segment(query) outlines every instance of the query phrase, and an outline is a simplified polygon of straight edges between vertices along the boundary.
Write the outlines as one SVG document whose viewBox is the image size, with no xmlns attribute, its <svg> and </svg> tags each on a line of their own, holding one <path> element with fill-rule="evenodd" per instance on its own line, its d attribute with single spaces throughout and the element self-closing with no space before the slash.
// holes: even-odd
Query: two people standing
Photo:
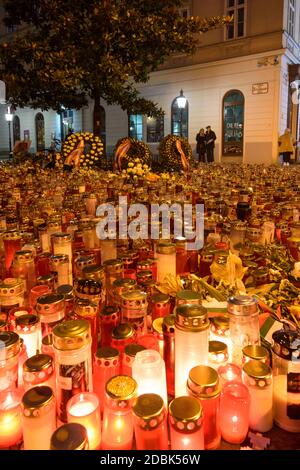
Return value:
<svg viewBox="0 0 300 470">
<path fill-rule="evenodd" d="M 211 126 L 206 126 L 206 133 L 203 128 L 199 130 L 199 132 L 196 137 L 197 144 L 196 148 L 196 152 L 198 153 L 199 158 L 199 162 L 203 162 L 212 163 L 214 162 L 214 155 L 215 141 L 217 138 L 215 132 L 211 128 Z"/>
</svg>

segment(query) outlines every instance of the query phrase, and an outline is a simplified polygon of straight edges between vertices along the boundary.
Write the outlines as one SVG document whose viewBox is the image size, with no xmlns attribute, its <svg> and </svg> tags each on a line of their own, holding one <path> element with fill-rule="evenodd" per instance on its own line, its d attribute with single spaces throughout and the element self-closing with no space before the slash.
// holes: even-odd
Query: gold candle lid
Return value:
<svg viewBox="0 0 300 470">
<path fill-rule="evenodd" d="M 132 343 L 133 344 L 126 345 L 124 349 L 124 355 L 130 356 L 131 357 L 135 357 L 137 353 L 146 349 L 143 345 Z"/>
<path fill-rule="evenodd" d="M 243 366 L 243 371 L 248 377 L 250 385 L 260 387 L 258 388 L 263 388 L 271 384 L 272 376 L 272 371 L 270 367 L 264 363 L 256 360 L 251 360 Z"/>
<path fill-rule="evenodd" d="M 17 231 L 13 230 L 9 230 L 4 233 L 2 238 L 5 240 L 12 240 L 21 239 L 21 233 Z"/>
<path fill-rule="evenodd" d="M 92 302 L 87 299 L 82 299 L 78 298 L 74 304 L 74 313 L 81 317 L 92 316 L 97 316 L 98 306 L 97 304 Z"/>
<path fill-rule="evenodd" d="M 209 322 L 206 308 L 196 304 L 187 304 L 185 305 L 181 305 L 176 308 L 176 316 L 175 323 L 176 327 L 182 330 L 187 330 L 196 332 L 207 329 L 209 326 Z"/>
<path fill-rule="evenodd" d="M 38 276 L 37 279 L 37 284 L 40 285 L 46 285 L 50 286 L 54 285 L 54 275 L 52 274 L 46 274 L 48 275 Z"/>
<path fill-rule="evenodd" d="M 113 288 L 117 294 L 118 292 L 119 296 L 123 291 L 128 290 L 132 290 L 137 287 L 137 283 L 134 279 L 126 278 L 119 278 L 113 281 Z"/>
<path fill-rule="evenodd" d="M 82 270 L 82 275 L 84 279 L 90 279 L 101 280 L 103 277 L 105 273 L 104 271 L 104 267 L 101 265 L 92 264 L 92 265 L 85 266 Z"/>
<path fill-rule="evenodd" d="M 112 259 L 104 262 L 104 264 L 105 272 L 108 274 L 113 274 L 122 270 L 123 268 L 123 263 L 122 259 Z"/>
<path fill-rule="evenodd" d="M 134 328 L 128 323 L 121 323 L 115 327 L 112 331 L 112 338 L 118 340 L 126 339 L 132 337 L 134 334 Z"/>
<path fill-rule="evenodd" d="M 219 379 L 217 371 L 211 367 L 207 366 L 196 366 L 190 370 L 188 379 L 187 384 L 189 390 L 197 397 L 203 399 L 208 398 L 212 398 L 220 394 L 220 390 Z"/>
<path fill-rule="evenodd" d="M 67 320 L 62 323 L 55 326 L 53 330 L 53 344 L 56 349 L 61 350 L 70 350 L 79 349 L 83 347 L 91 342 L 91 330 L 89 321 L 83 319 L 78 320 Z"/>
<path fill-rule="evenodd" d="M 178 397 L 172 400 L 169 406 L 170 421 L 172 425 L 176 428 L 178 432 L 187 433 L 192 433 L 196 431 L 201 427 L 203 420 L 203 410 L 199 400 L 193 397 L 184 396 Z"/>
<path fill-rule="evenodd" d="M 29 250 L 19 250 L 21 251 L 16 251 L 14 256 L 15 260 L 14 261 L 18 263 L 25 263 L 30 262 L 34 260 L 33 252 Z"/>
<path fill-rule="evenodd" d="M 145 430 L 153 430 L 158 427 L 165 417 L 166 413 L 163 399 L 159 395 L 150 393 L 148 394 L 144 394 L 138 397 L 132 409 L 133 413 L 139 420 L 138 424 Z"/>
<path fill-rule="evenodd" d="M 64 303 L 64 296 L 60 294 L 54 293 L 50 293 L 52 294 L 47 294 L 40 296 L 37 300 L 36 309 L 39 315 L 43 315 L 47 316 L 50 314 L 55 313 L 64 309 L 65 304 Z"/>
<path fill-rule="evenodd" d="M 29 357 L 25 362 L 23 366 L 24 373 L 25 372 L 39 372 L 50 367 L 52 367 L 53 363 L 53 358 L 50 356 L 46 354 L 36 354 L 36 355 Z"/>
<path fill-rule="evenodd" d="M 108 346 L 104 347 L 102 347 L 97 349 L 95 356 L 100 359 L 104 358 L 105 359 L 111 359 L 116 358 L 120 356 L 120 352 L 115 348 Z"/>
<path fill-rule="evenodd" d="M 170 296 L 166 294 L 160 293 L 158 293 L 151 296 L 151 300 L 152 304 L 167 304 L 170 300 Z"/>
<path fill-rule="evenodd" d="M 7 278 L 1 281 L 0 282 L 0 296 L 3 297 L 18 296 L 23 294 L 25 289 L 23 280 L 21 279 L 11 278 Z"/>
<path fill-rule="evenodd" d="M 106 384 L 105 390 L 109 398 L 118 402 L 126 402 L 136 397 L 137 391 L 137 382 L 131 377 L 124 375 L 119 375 L 111 378 Z"/>
<path fill-rule="evenodd" d="M 159 243 L 157 246 L 157 253 L 162 254 L 175 254 L 176 252 L 176 245 L 172 243 L 165 242 L 163 243 Z"/>
<path fill-rule="evenodd" d="M 0 343 L 2 346 L 0 349 L 0 360 L 6 360 L 14 356 L 19 353 L 20 349 L 20 339 L 18 334 L 14 332 L 10 331 L 0 331 Z"/>
<path fill-rule="evenodd" d="M 82 425 L 78 423 L 68 423 L 63 425 L 56 429 L 52 435 L 50 443 L 50 450 L 88 450 L 89 447 L 88 442 L 88 437 L 86 428 Z"/>
<path fill-rule="evenodd" d="M 71 242 L 72 236 L 71 238 L 71 234 L 67 233 L 66 233 L 60 232 L 62 233 L 56 233 L 52 235 L 51 234 L 51 238 L 53 237 L 55 241 L 55 243 L 59 244 L 63 244 Z"/>
<path fill-rule="evenodd" d="M 226 354 L 228 349 L 227 345 L 224 343 L 220 341 L 209 341 L 209 353 L 216 354 L 222 354 L 220 353 Z"/>
<path fill-rule="evenodd" d="M 216 316 L 218 317 L 213 317 L 210 319 L 211 323 L 211 325 L 215 327 L 217 331 L 218 330 L 225 330 L 229 329 L 229 317 L 223 316 Z"/>
<path fill-rule="evenodd" d="M 163 318 L 162 328 L 164 334 L 174 334 L 175 332 L 175 318 L 176 318 L 174 314 L 170 315 L 168 315 Z"/>
<path fill-rule="evenodd" d="M 244 356 L 254 360 L 268 360 L 269 356 L 269 352 L 268 351 L 265 347 L 258 345 L 249 345 L 244 347 L 242 351 Z"/>
<path fill-rule="evenodd" d="M 229 297 L 228 302 L 228 312 L 231 314 L 239 316 L 250 316 L 250 315 L 258 313 L 258 306 L 256 298 L 252 296 L 242 295 L 240 296 L 235 296 Z"/>
<path fill-rule="evenodd" d="M 37 418 L 48 411 L 48 405 L 54 400 L 54 396 L 53 392 L 51 388 L 47 386 L 35 386 L 27 391 L 23 396 L 22 400 L 22 404 L 23 412 L 24 416 L 33 418 Z"/>
<path fill-rule="evenodd" d="M 52 333 L 45 335 L 42 339 L 42 345 L 48 346 L 52 346 L 53 344 L 53 337 Z"/>
</svg>

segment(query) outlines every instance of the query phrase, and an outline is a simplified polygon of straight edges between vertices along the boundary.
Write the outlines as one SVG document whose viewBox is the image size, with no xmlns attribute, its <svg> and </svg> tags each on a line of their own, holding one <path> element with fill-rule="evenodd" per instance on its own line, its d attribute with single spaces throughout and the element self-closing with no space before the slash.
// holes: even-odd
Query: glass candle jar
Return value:
<svg viewBox="0 0 300 470">
<path fill-rule="evenodd" d="M 232 359 L 232 342 L 230 336 L 229 317 L 220 316 L 210 318 L 210 341 L 221 341 L 227 345 L 228 357 L 229 361 L 233 360 Z"/>
<path fill-rule="evenodd" d="M 74 283 L 74 288 L 76 296 L 81 299 L 85 299 L 97 305 L 101 310 L 102 306 L 102 282 L 98 280 L 86 279 L 76 279 Z"/>
<path fill-rule="evenodd" d="M 131 450 L 133 443 L 133 430 L 132 409 L 132 405 L 136 398 L 137 390 L 137 382 L 132 378 L 127 376 L 122 375 L 111 378 L 106 385 L 106 398 L 103 417 L 102 444 L 102 450 Z"/>
<path fill-rule="evenodd" d="M 16 323 L 15 330 L 21 339 L 22 338 L 25 344 L 28 356 L 29 357 L 34 356 L 40 348 L 41 331 L 41 327 L 39 318 L 37 315 L 29 314 L 21 315 L 16 318 L 15 323 Z"/>
<path fill-rule="evenodd" d="M 156 251 L 157 259 L 157 278 L 158 282 L 163 282 L 165 278 L 168 274 L 176 276 L 176 248 L 175 244 L 169 243 L 159 243 L 157 246 L 157 253 Z"/>
<path fill-rule="evenodd" d="M 138 397 L 133 408 L 133 413 L 136 447 L 137 450 L 168 450 L 168 442 L 167 415 L 163 399 L 159 395 L 152 393 L 148 393 Z"/>
<path fill-rule="evenodd" d="M 227 346 L 225 343 L 218 341 L 209 341 L 208 363 L 211 367 L 218 369 L 221 365 L 225 365 L 228 361 L 228 351 Z"/>
<path fill-rule="evenodd" d="M 8 312 L 13 308 L 23 306 L 24 304 L 24 285 L 23 281 L 18 279 L 12 278 L 6 278 L 0 282 L 0 304 L 1 306 L 0 319 L 7 320 L 8 316 Z"/>
<path fill-rule="evenodd" d="M 65 319 L 65 309 L 64 296 L 59 294 L 47 294 L 42 296 L 37 299 L 36 310 L 40 318 L 41 324 L 42 333 L 42 337 L 52 332 L 54 327 Z"/>
<path fill-rule="evenodd" d="M 68 256 L 63 254 L 59 255 L 54 255 L 50 257 L 49 266 L 50 264 L 50 273 L 54 274 L 55 276 L 55 288 L 56 288 L 62 285 L 69 284 L 69 263 Z"/>
<path fill-rule="evenodd" d="M 83 425 L 87 431 L 90 451 L 100 449 L 101 441 L 101 419 L 99 402 L 97 394 L 85 392 L 77 394 L 70 399 L 67 404 L 67 418 L 69 423 L 78 423 Z"/>
<path fill-rule="evenodd" d="M 0 353 L 0 392 L 10 389 L 16 388 L 18 383 L 18 363 L 20 351 L 20 341 L 19 337 L 15 332 L 9 331 L 2 331 L 0 334 L 0 346 L 1 344 Z"/>
<path fill-rule="evenodd" d="M 163 317 L 158 317 L 153 321 L 152 326 L 153 333 L 152 333 L 155 339 L 157 339 L 159 351 L 163 359 L 164 355 L 164 345 L 163 326 L 162 328 L 163 322 Z"/>
<path fill-rule="evenodd" d="M 23 379 L 24 387 L 25 391 L 26 391 L 33 387 L 42 385 L 50 387 L 55 395 L 56 385 L 55 378 L 55 374 L 54 361 L 52 357 L 48 355 L 44 354 L 37 354 L 27 359 L 23 365 Z"/>
<path fill-rule="evenodd" d="M 262 433 L 270 431 L 273 425 L 273 395 L 272 372 L 270 366 L 258 361 L 252 360 L 243 365 L 243 382 L 248 387 L 250 395 L 250 400 L 249 423 L 251 429 Z"/>
<path fill-rule="evenodd" d="M 88 450 L 89 446 L 88 437 L 86 428 L 82 425 L 78 423 L 72 422 L 73 423 L 68 423 L 61 426 L 55 430 L 51 437 L 50 450 Z"/>
<path fill-rule="evenodd" d="M 87 320 L 90 324 L 92 339 L 92 356 L 96 353 L 98 346 L 99 317 L 98 314 L 98 304 L 93 303 L 86 299 L 77 299 L 74 305 L 74 320 L 79 319 L 83 319 Z"/>
<path fill-rule="evenodd" d="M 49 263 L 50 265 L 50 259 L 51 253 L 49 252 L 45 252 L 37 255 L 36 260 L 36 268 L 37 274 L 38 276 L 42 276 L 50 274 L 50 268 Z"/>
<path fill-rule="evenodd" d="M 98 349 L 96 353 L 94 358 L 93 381 L 93 390 L 97 395 L 99 399 L 100 405 L 100 409 L 101 413 L 103 413 L 105 398 L 105 388 L 106 384 L 110 378 L 114 376 L 119 375 L 120 371 L 120 354 L 118 350 L 109 346 L 105 346 Z"/>
<path fill-rule="evenodd" d="M 131 291 L 137 289 L 137 284 L 134 280 L 126 278 L 120 278 L 118 279 L 117 279 L 113 282 L 112 291 L 108 293 L 108 300 L 111 305 L 114 305 L 121 306 L 122 300 L 122 294 L 128 291 Z"/>
<path fill-rule="evenodd" d="M 171 450 L 204 450 L 203 412 L 202 407 L 199 400 L 193 397 L 184 396 L 175 398 L 169 405 L 169 424 L 170 428 Z"/>
<path fill-rule="evenodd" d="M 107 302 L 109 303 L 108 295 L 108 291 L 113 289 L 113 283 L 116 279 L 123 278 L 124 269 L 124 265 L 122 260 L 120 259 L 112 259 L 110 255 L 110 258 L 104 261 L 102 259 L 102 263 L 104 264 L 106 280 L 106 288 Z"/>
<path fill-rule="evenodd" d="M 21 443 L 22 439 L 22 414 L 20 402 L 21 402 L 21 397 L 19 392 L 15 390 L 9 390 L 6 392 L 0 394 L 0 449 L 8 449 L 12 447 Z"/>
<path fill-rule="evenodd" d="M 54 293 L 55 287 L 54 288 L 55 282 L 55 275 L 50 273 L 50 274 L 42 276 L 38 276 L 37 279 L 37 285 L 39 285 L 48 286 L 49 290 Z"/>
<path fill-rule="evenodd" d="M 246 439 L 249 426 L 249 417 L 250 395 L 247 387 L 243 383 L 237 382 L 229 382 L 224 385 L 222 390 L 220 404 L 220 422 L 222 438 L 227 442 L 234 444 L 240 444 Z"/>
<path fill-rule="evenodd" d="M 66 319 L 71 319 L 73 310 L 74 302 L 74 298 L 73 287 L 67 284 L 63 284 L 56 288 L 56 293 L 64 296 L 65 308 L 65 315 Z"/>
<path fill-rule="evenodd" d="M 23 420 L 23 432 L 24 450 L 49 450 L 50 446 L 51 437 L 56 428 L 56 419 L 55 400 L 53 392 L 51 388 L 47 386 L 38 386 L 28 390 L 23 396 L 22 400 Z"/>
<path fill-rule="evenodd" d="M 33 312 L 32 308 L 31 307 L 27 307 L 21 306 L 22 307 L 18 307 L 12 308 L 9 312 L 8 316 L 9 328 L 10 330 L 15 331 L 16 329 L 16 320 L 21 316 L 27 315 L 31 315 Z"/>
<path fill-rule="evenodd" d="M 234 364 L 230 363 L 225 364 L 227 365 L 222 365 L 218 368 L 218 372 L 220 383 L 222 387 L 228 382 L 242 382 L 242 369 L 238 366 Z"/>
<path fill-rule="evenodd" d="M 100 313 L 100 326 L 101 346 L 110 346 L 112 339 L 112 332 L 115 327 L 120 323 L 120 313 L 118 307 L 109 305 L 103 307 Z"/>
<path fill-rule="evenodd" d="M 166 374 L 165 364 L 159 352 L 154 350 L 146 349 L 145 350 L 138 352 L 135 356 L 132 366 L 132 375 L 138 385 L 138 396 L 147 393 L 151 393 L 154 389 L 157 394 L 161 396 L 166 406 L 168 405 L 167 397 Z"/>
<path fill-rule="evenodd" d="M 188 378 L 189 372 L 194 366 L 207 363 L 208 355 L 209 322 L 206 309 L 198 305 L 182 305 L 176 308 L 175 331 L 175 396 L 184 396 L 186 392 L 186 382 Z"/>
<path fill-rule="evenodd" d="M 67 283 L 72 285 L 73 284 L 72 265 L 72 244 L 71 235 L 67 233 L 56 233 L 52 235 L 53 249 L 53 251 L 54 255 L 66 255 L 68 256 L 69 264 L 69 279 Z"/>
<path fill-rule="evenodd" d="M 126 346 L 125 345 L 121 368 L 122 369 L 122 373 L 123 375 L 132 376 L 132 367 L 135 357 L 138 352 L 143 351 L 146 349 L 143 345 L 133 343 Z"/>
<path fill-rule="evenodd" d="M 197 292 L 189 290 L 181 290 L 183 291 L 178 291 L 176 294 L 176 306 L 183 305 L 201 305 L 201 295 Z"/>
<path fill-rule="evenodd" d="M 147 294 L 140 290 L 133 290 L 121 293 L 121 314 L 122 322 L 128 323 L 132 325 L 136 331 L 138 336 L 140 336 L 147 333 L 147 326 L 146 322 L 147 314 Z"/>
<path fill-rule="evenodd" d="M 270 356 L 268 351 L 265 347 L 258 345 L 249 345 L 244 347 L 242 351 L 243 355 L 243 365 L 251 360 L 256 360 L 260 362 L 262 362 L 268 365 L 270 364 Z"/>
<path fill-rule="evenodd" d="M 164 317 L 170 314 L 171 306 L 170 301 L 170 297 L 165 294 L 161 293 L 159 294 L 154 294 L 151 298 L 152 316 L 152 320 L 154 320 L 157 318 Z"/>
<path fill-rule="evenodd" d="M 273 333 L 272 362 L 274 381 L 273 393 L 274 405 L 274 420 L 279 427 L 289 432 L 300 432 L 300 388 L 299 384 L 300 370 L 300 336 L 298 332 L 284 329 Z"/>
<path fill-rule="evenodd" d="M 30 292 L 30 297 L 29 301 L 31 308 L 35 309 L 37 301 L 38 298 L 44 295 L 50 294 L 51 293 L 50 288 L 46 285 L 39 285 L 32 287 L 32 288 Z"/>
<path fill-rule="evenodd" d="M 36 281 L 36 272 L 35 268 L 34 255 L 32 251 L 26 250 L 22 250 L 20 251 L 16 251 L 13 261 L 11 269 L 11 273 L 14 278 L 22 279 L 24 283 L 25 291 L 25 296 L 27 300 L 31 289 L 35 285 Z"/>
<path fill-rule="evenodd" d="M 199 399 L 203 408 L 204 416 L 204 442 L 206 450 L 213 450 L 219 448 L 221 443 L 220 414 L 220 385 L 217 371 L 211 367 L 205 366 L 198 366 L 190 369 L 187 385 L 187 389 L 188 395 Z"/>
<path fill-rule="evenodd" d="M 257 301 L 254 297 L 248 296 L 238 296 L 236 297 L 230 297 L 228 301 L 228 310 L 230 318 L 230 335 L 232 343 L 232 362 L 238 365 L 242 365 L 242 349 L 246 346 L 260 344 L 259 313 Z"/>
<path fill-rule="evenodd" d="M 20 233 L 14 230 L 10 231 L 4 232 L 3 239 L 5 254 L 5 267 L 8 274 L 8 272 L 12 264 L 14 256 L 16 251 L 21 250 L 21 237 Z"/>
<path fill-rule="evenodd" d="M 53 340 L 53 336 L 52 333 L 50 333 L 42 338 L 41 346 L 41 350 L 42 354 L 45 354 L 50 356 L 54 358 Z"/>
<path fill-rule="evenodd" d="M 83 267 L 82 272 L 82 278 L 85 279 L 92 279 L 101 281 L 102 285 L 101 297 L 102 303 L 104 303 L 106 298 L 106 279 L 104 267 L 98 264 L 92 264 L 94 265 L 90 265 Z"/>
<path fill-rule="evenodd" d="M 112 331 L 112 333 L 111 346 L 119 350 L 122 358 L 122 354 L 123 356 L 125 346 L 129 344 L 134 343 L 136 339 L 136 333 L 134 328 L 130 324 L 126 323 L 121 323 L 115 327 Z"/>
<path fill-rule="evenodd" d="M 166 367 L 167 391 L 169 396 L 174 397 L 175 393 L 175 315 L 169 315 L 164 317 L 162 326 L 163 332 L 164 342 L 163 355 Z"/>
<path fill-rule="evenodd" d="M 91 349 L 91 334 L 90 325 L 87 320 L 68 320 L 54 327 L 53 334 L 53 343 L 55 355 L 56 371 L 56 383 L 57 411 L 59 419 L 64 423 L 67 419 L 66 406 L 69 399 L 75 394 L 87 391 L 92 391 L 92 372 Z"/>
</svg>

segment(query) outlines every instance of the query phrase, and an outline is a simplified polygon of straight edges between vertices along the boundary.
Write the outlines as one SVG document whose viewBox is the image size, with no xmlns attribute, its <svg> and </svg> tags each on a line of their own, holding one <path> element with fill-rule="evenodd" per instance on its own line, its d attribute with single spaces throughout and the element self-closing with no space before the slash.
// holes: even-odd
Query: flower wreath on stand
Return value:
<svg viewBox="0 0 300 470">
<path fill-rule="evenodd" d="M 159 158 L 161 166 L 165 169 L 169 171 L 182 171 L 180 170 L 188 171 L 193 157 L 192 153 L 192 149 L 190 145 L 186 139 L 181 137 L 170 134 L 164 138 L 161 142 L 159 146 Z"/>
<path fill-rule="evenodd" d="M 134 139 L 130 137 L 125 137 L 118 140 L 114 150 L 115 160 L 115 169 L 120 171 L 128 167 L 130 162 L 135 164 L 138 158 L 140 165 L 148 165 L 148 168 L 151 164 L 152 156 L 149 148 L 144 142 Z"/>
<path fill-rule="evenodd" d="M 81 167 L 85 169 L 93 167 L 99 165 L 99 161 L 103 153 L 103 144 L 100 137 L 96 136 L 92 133 L 88 132 L 78 132 L 68 136 L 63 145 L 62 152 L 63 158 L 65 165 L 72 165 L 77 169 Z"/>
</svg>

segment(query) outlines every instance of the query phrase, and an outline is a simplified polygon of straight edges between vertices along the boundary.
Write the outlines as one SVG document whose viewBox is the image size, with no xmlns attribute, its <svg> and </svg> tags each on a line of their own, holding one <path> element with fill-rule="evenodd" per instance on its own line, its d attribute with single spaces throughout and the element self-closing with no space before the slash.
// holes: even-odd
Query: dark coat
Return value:
<svg viewBox="0 0 300 470">
<path fill-rule="evenodd" d="M 205 137 L 207 147 L 214 148 L 215 146 L 215 140 L 217 139 L 216 135 L 214 131 L 213 131 L 208 132 L 210 133 L 206 132 Z"/>
<path fill-rule="evenodd" d="M 205 135 L 200 135 L 200 133 L 198 133 L 196 137 L 197 144 L 196 148 L 196 152 L 199 154 L 205 154 L 206 148 L 206 139 Z"/>
</svg>

